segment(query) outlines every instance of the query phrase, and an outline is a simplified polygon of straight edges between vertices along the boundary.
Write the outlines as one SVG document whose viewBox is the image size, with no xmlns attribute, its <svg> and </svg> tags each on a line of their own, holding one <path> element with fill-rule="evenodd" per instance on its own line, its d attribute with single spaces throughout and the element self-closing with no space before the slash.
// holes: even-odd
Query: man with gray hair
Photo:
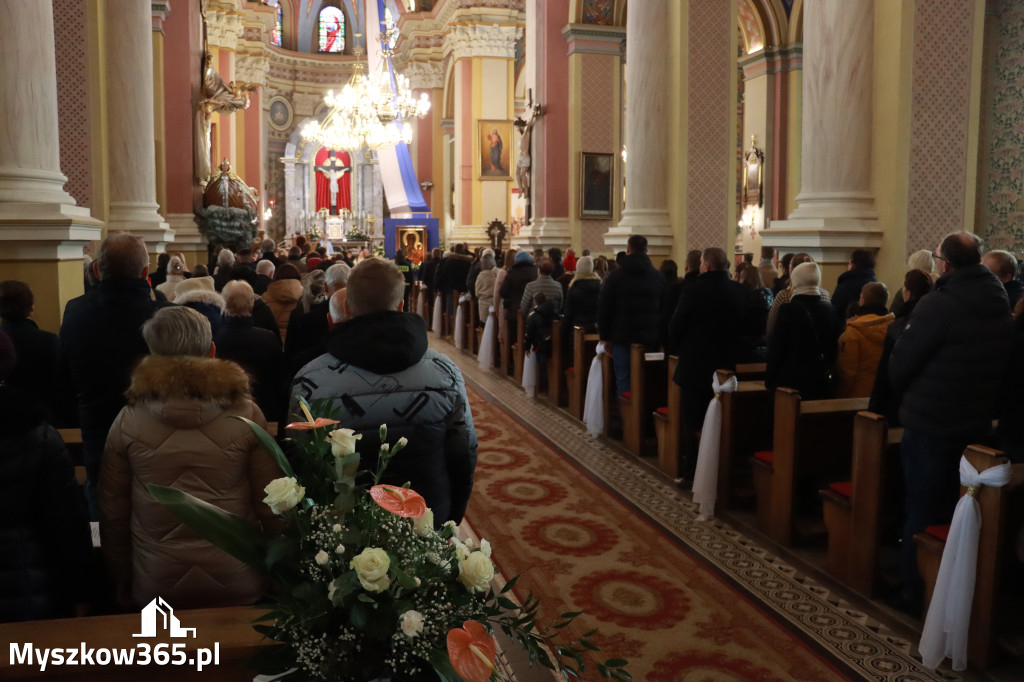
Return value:
<svg viewBox="0 0 1024 682">
<path fill-rule="evenodd" d="M 122 233 L 108 236 L 101 244 L 95 265 L 100 282 L 92 292 L 67 302 L 60 332 L 60 356 L 63 373 L 75 393 L 83 441 L 83 454 L 87 475 L 85 491 L 93 520 L 98 520 L 95 495 L 104 445 L 111 423 L 124 405 L 124 392 L 129 386 L 132 369 L 149 351 L 139 329 L 158 309 L 167 305 L 156 301 L 148 282 L 149 256 L 144 242 L 138 236 Z"/>
<path fill-rule="evenodd" d="M 215 287 L 217 292 L 221 291 L 226 283 L 234 278 L 232 272 L 235 265 L 235 255 L 231 250 L 225 248 L 220 251 L 217 257 L 217 266 L 214 275 Z"/>
<path fill-rule="evenodd" d="M 256 282 L 252 285 L 256 295 L 262 295 L 273 280 L 276 269 L 274 263 L 269 260 L 260 260 L 256 265 Z"/>
<path fill-rule="evenodd" d="M 297 306 L 290 314 L 285 352 L 287 357 L 292 358 L 307 350 L 321 346 L 328 332 L 328 301 L 334 293 L 345 289 L 351 269 L 347 264 L 339 263 L 328 268 L 324 274 L 324 300 L 310 305 L 308 312 L 304 312 L 301 306 Z"/>
<path fill-rule="evenodd" d="M 326 339 L 326 353 L 303 367 L 293 381 L 289 415 L 302 415 L 298 407 L 299 395 L 311 402 L 330 398 L 337 409 L 333 417 L 362 434 L 360 449 L 364 456 L 363 467 L 373 470 L 379 443 L 378 428 L 386 422 L 390 442 L 405 436 L 409 443 L 390 463 L 383 482 L 400 485 L 408 481 L 433 510 L 435 526 L 449 520 L 461 522 L 472 490 L 477 448 L 477 441 L 463 378 L 457 366 L 447 357 L 428 347 L 426 324 L 421 317 L 403 311 L 404 276 L 392 262 L 379 258 L 366 258 L 351 271 L 344 304 L 350 319 L 332 328 Z"/>
<path fill-rule="evenodd" d="M 989 252 L 983 257 L 982 262 L 1002 283 L 1009 299 L 1009 307 L 1012 312 L 1024 293 L 1024 283 L 1016 278 L 1018 267 L 1017 259 L 1009 252 L 1004 250 L 994 250 Z"/>
</svg>

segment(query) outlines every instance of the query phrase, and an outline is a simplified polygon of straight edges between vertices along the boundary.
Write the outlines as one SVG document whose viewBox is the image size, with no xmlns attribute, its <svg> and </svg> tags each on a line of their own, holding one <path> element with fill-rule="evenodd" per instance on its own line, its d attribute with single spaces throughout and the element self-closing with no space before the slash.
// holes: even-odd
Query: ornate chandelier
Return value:
<svg viewBox="0 0 1024 682">
<path fill-rule="evenodd" d="M 390 67 L 392 52 L 391 48 L 392 28 L 381 32 L 382 54 L 381 64 L 377 73 L 368 76 L 363 71 L 365 63 L 359 60 L 363 50 L 357 46 L 355 52 L 357 59 L 352 77 L 339 94 L 330 90 L 325 98 L 327 112 L 322 121 L 312 120 L 304 126 L 301 135 L 304 140 L 312 139 L 329 149 L 355 150 L 362 148 L 373 150 L 393 147 L 400 142 L 410 143 L 414 134 L 409 122 L 412 117 L 423 118 L 429 111 L 431 104 L 425 92 L 418 100 L 413 95 L 408 78 L 400 73 L 392 75 Z"/>
</svg>

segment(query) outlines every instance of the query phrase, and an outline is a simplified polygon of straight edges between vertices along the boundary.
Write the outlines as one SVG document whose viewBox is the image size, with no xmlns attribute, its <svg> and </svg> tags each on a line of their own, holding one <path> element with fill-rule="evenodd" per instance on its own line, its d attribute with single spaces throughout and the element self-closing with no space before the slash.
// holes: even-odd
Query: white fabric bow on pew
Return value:
<svg viewBox="0 0 1024 682">
<path fill-rule="evenodd" d="M 538 365 L 535 351 L 526 351 L 524 358 L 524 362 L 522 380 L 522 384 L 527 396 L 531 398 L 535 397 L 537 381 L 537 371 Z"/>
<path fill-rule="evenodd" d="M 962 456 L 960 463 L 960 483 L 968 488 L 957 504 L 943 553 L 938 575 L 919 646 L 924 665 L 934 670 L 948 655 L 952 660 L 952 666 L 955 671 L 965 670 L 967 666 L 968 633 L 976 578 L 977 559 L 981 522 L 981 508 L 974 496 L 980 486 L 1003 487 L 1010 481 L 1011 467 L 1009 463 L 999 464 L 980 473 Z"/>
<path fill-rule="evenodd" d="M 714 372 L 712 386 L 715 394 L 707 409 L 697 456 L 697 462 L 692 489 L 693 493 L 693 501 L 699 505 L 699 520 L 705 520 L 714 516 L 714 509 L 717 498 L 717 485 L 720 451 L 721 420 L 722 420 L 721 394 L 736 392 L 739 383 L 734 375 L 723 384 L 719 384 L 717 372 Z"/>
<path fill-rule="evenodd" d="M 425 290 L 420 290 L 417 303 L 417 314 L 425 320 L 427 315 L 427 295 Z"/>
<path fill-rule="evenodd" d="M 440 336 L 442 332 L 442 302 L 441 295 L 437 294 L 435 298 L 434 310 L 432 320 L 431 331 Z"/>
<path fill-rule="evenodd" d="M 601 361 L 601 357 L 606 351 L 604 343 L 599 341 L 596 348 L 596 352 L 589 371 L 585 396 L 583 419 L 589 435 L 596 437 L 602 434 L 604 428 L 603 399 L 603 373 Z"/>
<path fill-rule="evenodd" d="M 494 356 L 495 320 L 493 313 L 495 308 L 490 305 L 485 325 L 478 356 L 478 363 L 481 370 L 488 370 L 493 366 Z"/>
<path fill-rule="evenodd" d="M 465 312 L 462 304 L 470 300 L 469 294 L 465 294 L 458 299 L 458 306 L 455 319 L 454 340 L 455 347 L 460 350 L 464 348 L 465 344 Z"/>
</svg>

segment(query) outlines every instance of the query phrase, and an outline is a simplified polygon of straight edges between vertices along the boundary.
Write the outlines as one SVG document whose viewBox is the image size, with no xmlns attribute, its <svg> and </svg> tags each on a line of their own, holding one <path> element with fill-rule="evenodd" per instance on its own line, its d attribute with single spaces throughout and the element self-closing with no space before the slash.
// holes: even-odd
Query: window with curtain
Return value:
<svg viewBox="0 0 1024 682">
<path fill-rule="evenodd" d="M 345 45 L 345 17 L 340 8 L 332 6 L 325 6 L 319 13 L 318 33 L 319 39 L 319 51 L 329 53 L 340 53 L 344 51 Z"/>
</svg>

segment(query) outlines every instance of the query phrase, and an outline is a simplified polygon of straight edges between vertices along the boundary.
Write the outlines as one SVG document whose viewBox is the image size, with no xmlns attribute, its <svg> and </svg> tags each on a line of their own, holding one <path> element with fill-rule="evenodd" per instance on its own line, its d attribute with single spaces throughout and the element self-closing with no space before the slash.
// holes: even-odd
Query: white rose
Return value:
<svg viewBox="0 0 1024 682">
<path fill-rule="evenodd" d="M 315 555 L 314 559 L 317 564 L 321 566 L 326 565 L 329 559 L 329 555 L 325 551 L 321 550 Z"/>
<path fill-rule="evenodd" d="M 400 617 L 400 625 L 404 634 L 409 637 L 415 637 L 423 631 L 423 616 L 418 611 L 410 610 L 403 613 Z"/>
<path fill-rule="evenodd" d="M 356 450 L 356 441 L 362 438 L 362 434 L 356 434 L 354 430 L 341 428 L 331 431 L 325 439 L 332 447 L 332 452 L 335 457 L 340 457 L 354 453 Z"/>
<path fill-rule="evenodd" d="M 492 549 L 490 543 L 485 539 L 480 539 L 480 548 L 484 555 L 489 558 L 492 556 Z"/>
<path fill-rule="evenodd" d="M 299 485 L 294 477 L 286 477 L 273 480 L 264 489 L 267 494 L 263 501 L 269 506 L 275 514 L 280 514 L 293 508 L 302 501 L 305 496 L 305 488 Z"/>
<path fill-rule="evenodd" d="M 390 580 L 387 574 L 390 564 L 390 559 L 384 550 L 377 548 L 366 548 L 357 556 L 350 561 L 349 567 L 355 569 L 358 579 L 365 590 L 373 592 L 380 592 L 386 590 L 390 584 Z"/>
<path fill-rule="evenodd" d="M 422 516 L 413 519 L 413 529 L 415 534 L 420 537 L 426 537 L 434 532 L 434 517 L 432 511 L 428 508 Z"/>
<path fill-rule="evenodd" d="M 459 581 L 471 592 L 486 592 L 494 575 L 494 567 L 492 561 L 482 552 L 478 551 L 469 553 L 465 559 L 459 558 Z"/>
<path fill-rule="evenodd" d="M 345 547 L 343 544 L 339 544 L 335 549 L 335 552 L 339 554 L 343 554 L 345 551 Z"/>
</svg>

